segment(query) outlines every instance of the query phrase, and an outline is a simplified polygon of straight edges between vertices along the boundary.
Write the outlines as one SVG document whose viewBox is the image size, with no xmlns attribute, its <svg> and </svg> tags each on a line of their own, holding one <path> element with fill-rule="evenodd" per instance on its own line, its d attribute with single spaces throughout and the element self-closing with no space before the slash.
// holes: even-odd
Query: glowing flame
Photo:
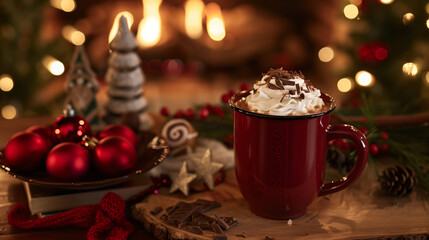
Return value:
<svg viewBox="0 0 429 240">
<path fill-rule="evenodd" d="M 202 23 L 203 14 L 204 8 L 204 3 L 200 0 L 188 0 L 185 5 L 185 29 L 187 34 L 190 38 L 197 39 L 201 37 L 203 32 Z"/>
<path fill-rule="evenodd" d="M 45 56 L 42 61 L 43 64 L 48 71 L 52 74 L 57 76 L 61 75 L 64 71 L 65 70 L 64 65 L 63 63 L 56 59 L 51 56 Z"/>
<path fill-rule="evenodd" d="M 85 41 L 85 35 L 80 31 L 79 31 L 72 26 L 68 25 L 66 26 L 64 26 L 62 30 L 62 34 L 64 38 L 75 45 L 82 45 Z"/>
<path fill-rule="evenodd" d="M 143 14 L 143 18 L 140 22 L 138 28 L 137 37 L 137 41 L 138 45 L 144 48 L 151 47 L 155 45 L 160 41 L 161 37 L 161 19 L 159 11 L 160 4 L 162 3 L 162 0 L 143 0 L 143 5 L 144 9 Z"/>
<path fill-rule="evenodd" d="M 225 29 L 222 13 L 219 5 L 213 2 L 207 5 L 205 11 L 206 9 L 207 23 L 207 30 L 210 37 L 215 41 L 220 41 L 224 39 L 226 34 Z"/>
<path fill-rule="evenodd" d="M 75 10 L 76 6 L 76 2 L 73 0 L 50 0 L 51 7 L 52 6 L 56 8 L 64 11 L 65 12 L 71 12 Z"/>
<path fill-rule="evenodd" d="M 112 28 L 109 34 L 109 43 L 111 42 L 116 35 L 118 31 L 119 24 L 119 20 L 121 16 L 124 16 L 126 19 L 128 24 L 128 28 L 130 29 L 134 21 L 134 17 L 133 16 L 130 12 L 126 11 L 125 11 L 118 13 L 115 18 Z"/>
</svg>

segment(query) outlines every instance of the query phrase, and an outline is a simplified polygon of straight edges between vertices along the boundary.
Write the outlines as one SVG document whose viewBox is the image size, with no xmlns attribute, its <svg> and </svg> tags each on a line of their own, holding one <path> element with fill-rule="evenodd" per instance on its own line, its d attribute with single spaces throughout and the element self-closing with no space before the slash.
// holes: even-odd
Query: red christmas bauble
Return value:
<svg viewBox="0 0 429 240">
<path fill-rule="evenodd" d="M 71 117 L 60 116 L 56 121 L 53 126 L 53 132 L 55 139 L 59 142 L 80 142 L 83 136 L 87 135 L 89 136 L 91 135 L 89 123 L 81 116 L 76 115 Z"/>
<path fill-rule="evenodd" d="M 94 149 L 94 156 L 93 160 L 96 167 L 100 172 L 106 175 L 111 176 L 117 176 L 125 173 L 129 171 L 136 165 L 137 161 L 137 154 L 135 149 L 133 145 L 128 141 L 121 137 L 111 136 L 102 139 Z"/>
<path fill-rule="evenodd" d="M 46 162 L 46 168 L 49 175 L 60 180 L 69 181 L 76 181 L 80 180 L 84 178 L 88 172 L 90 168 L 90 154 L 88 150 L 84 147 L 77 143 L 68 142 L 64 142 L 57 145 L 50 151 L 47 157 Z"/>
<path fill-rule="evenodd" d="M 112 136 L 122 137 L 129 141 L 136 149 L 138 142 L 136 135 L 132 129 L 124 125 L 114 124 L 116 125 L 112 125 L 108 126 L 99 133 L 99 138 L 101 139 Z"/>
<path fill-rule="evenodd" d="M 46 157 L 49 151 L 50 147 L 49 143 L 41 136 L 38 134 L 30 132 L 22 132 L 16 134 L 11 138 L 7 144 L 4 152 L 5 160 L 9 166 L 19 171 L 27 172 L 33 170 L 37 168 L 42 164 Z"/>
<path fill-rule="evenodd" d="M 54 142 L 53 139 L 52 129 L 49 127 L 36 125 L 26 129 L 26 132 L 32 132 L 38 134 L 43 137 L 48 144 L 50 149 L 52 147 Z"/>
</svg>

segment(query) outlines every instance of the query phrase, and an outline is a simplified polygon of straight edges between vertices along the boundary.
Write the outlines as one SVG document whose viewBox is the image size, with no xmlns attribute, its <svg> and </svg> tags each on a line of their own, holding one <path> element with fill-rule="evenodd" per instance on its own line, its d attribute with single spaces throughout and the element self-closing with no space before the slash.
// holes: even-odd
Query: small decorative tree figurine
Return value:
<svg viewBox="0 0 429 240">
<path fill-rule="evenodd" d="M 96 98 L 96 94 L 99 88 L 99 84 L 90 66 L 85 50 L 83 46 L 76 46 L 65 85 L 66 90 L 68 93 L 65 106 L 70 105 L 75 110 L 76 114 L 80 115 L 86 119 L 91 125 L 97 125 L 101 124 L 99 113 L 99 109 Z"/>
<path fill-rule="evenodd" d="M 118 123 L 123 115 L 129 113 L 138 113 L 140 122 L 139 127 L 140 130 L 146 130 L 152 127 L 153 123 L 150 117 L 145 111 L 147 107 L 147 101 L 143 96 L 143 92 L 142 85 L 144 81 L 144 75 L 140 66 L 141 61 L 136 52 L 137 46 L 135 39 L 128 27 L 127 21 L 125 17 L 121 15 L 119 22 L 118 32 L 109 45 L 112 51 L 108 61 L 108 69 L 105 77 L 107 85 L 107 90 L 108 100 L 105 106 L 106 114 L 105 120 L 109 123 Z"/>
</svg>

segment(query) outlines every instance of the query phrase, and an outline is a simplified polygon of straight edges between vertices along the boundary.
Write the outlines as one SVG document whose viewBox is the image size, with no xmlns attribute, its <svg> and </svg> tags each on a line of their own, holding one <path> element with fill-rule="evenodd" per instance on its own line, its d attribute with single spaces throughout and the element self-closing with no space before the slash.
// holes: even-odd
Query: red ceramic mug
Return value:
<svg viewBox="0 0 429 240">
<path fill-rule="evenodd" d="M 322 98 L 330 108 L 324 112 L 303 116 L 276 116 L 260 114 L 240 109 L 236 104 L 239 99 L 248 95 L 249 91 L 237 93 L 230 99 L 229 104 L 233 108 L 234 124 L 234 137 L 235 171 L 240 190 L 253 212 L 264 217 L 276 219 L 288 219 L 295 218 L 304 214 L 308 205 L 314 201 L 316 197 L 342 190 L 357 180 L 366 165 L 368 152 L 368 145 L 365 135 L 351 125 L 329 125 L 330 112 L 335 109 L 335 100 L 328 95 L 322 93 Z M 353 142 L 357 152 L 357 160 L 354 167 L 348 175 L 338 180 L 323 184 L 327 146 L 327 141 L 338 138 L 348 138 Z"/>
</svg>

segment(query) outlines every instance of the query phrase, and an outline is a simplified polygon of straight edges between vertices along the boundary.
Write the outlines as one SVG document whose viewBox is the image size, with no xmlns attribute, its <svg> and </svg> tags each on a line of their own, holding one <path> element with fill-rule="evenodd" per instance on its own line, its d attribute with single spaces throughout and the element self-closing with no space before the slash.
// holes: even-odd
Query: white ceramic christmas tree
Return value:
<svg viewBox="0 0 429 240">
<path fill-rule="evenodd" d="M 140 122 L 139 130 L 147 130 L 152 127 L 153 121 L 145 111 L 147 107 L 147 101 L 143 96 L 143 90 L 142 86 L 145 78 L 140 65 L 141 61 L 136 52 L 137 46 L 134 36 L 130 31 L 125 17 L 121 15 L 119 22 L 118 32 L 109 45 L 112 50 L 108 62 L 108 69 L 105 77 L 107 85 L 107 90 L 108 100 L 105 107 L 107 113 L 106 120 L 109 123 L 119 123 L 122 116 L 129 113 L 138 113 Z"/>
<path fill-rule="evenodd" d="M 70 105 L 78 115 L 80 115 L 86 119 L 93 127 L 101 124 L 100 117 L 100 110 L 96 98 L 96 94 L 99 89 L 99 84 L 90 66 L 90 64 L 83 46 L 76 46 L 71 62 L 70 69 L 67 75 L 67 79 L 65 83 L 65 88 L 68 94 L 65 105 Z"/>
</svg>

